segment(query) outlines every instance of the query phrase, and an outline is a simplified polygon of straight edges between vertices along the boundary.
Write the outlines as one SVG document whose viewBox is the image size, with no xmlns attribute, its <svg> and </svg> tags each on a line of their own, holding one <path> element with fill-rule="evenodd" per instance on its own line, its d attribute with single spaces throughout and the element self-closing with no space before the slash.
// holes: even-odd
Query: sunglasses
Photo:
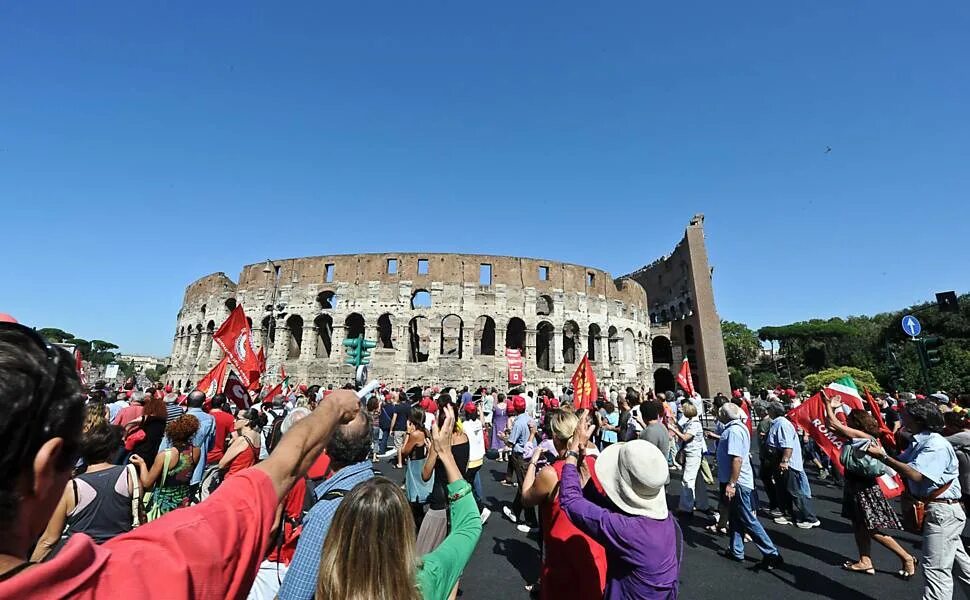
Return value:
<svg viewBox="0 0 970 600">
<path fill-rule="evenodd" d="M 58 348 L 51 343 L 33 329 L 17 323 L 0 322 L 0 331 L 6 330 L 19 332 L 31 339 L 33 343 L 45 353 L 46 357 L 45 369 L 47 377 L 38 383 L 35 390 L 33 405 L 33 419 L 46 414 L 52 401 L 52 395 L 57 379 L 61 357 L 61 353 Z M 46 425 L 44 434 L 49 434 L 49 425 Z M 20 428 L 25 431 L 28 428 Z"/>
</svg>

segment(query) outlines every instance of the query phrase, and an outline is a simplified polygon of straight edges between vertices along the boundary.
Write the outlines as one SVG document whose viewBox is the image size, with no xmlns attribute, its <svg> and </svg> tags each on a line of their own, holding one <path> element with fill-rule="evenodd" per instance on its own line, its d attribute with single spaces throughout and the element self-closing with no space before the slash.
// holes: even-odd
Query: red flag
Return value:
<svg viewBox="0 0 970 600">
<path fill-rule="evenodd" d="M 598 394 L 597 384 L 595 374 L 588 360 L 588 353 L 585 353 L 572 378 L 571 382 L 573 389 L 573 404 L 575 409 L 594 409 Z"/>
<path fill-rule="evenodd" d="M 80 382 L 82 386 L 87 386 L 87 377 L 83 367 L 81 353 L 79 349 L 75 348 L 74 354 L 75 354 L 76 369 Z"/>
<path fill-rule="evenodd" d="M 510 385 L 518 385 L 522 383 L 524 378 L 524 365 L 520 349 L 506 348 L 506 354 L 508 365 L 508 380 Z"/>
<path fill-rule="evenodd" d="M 198 382 L 196 389 L 205 393 L 208 398 L 212 397 L 216 394 L 222 391 L 222 386 L 228 362 L 228 356 L 224 356 L 211 371 Z"/>
<path fill-rule="evenodd" d="M 237 305 L 226 320 L 213 335 L 215 342 L 222 348 L 242 383 L 247 387 L 251 384 L 252 374 L 261 372 L 259 359 L 252 342 L 252 334 L 241 305 Z"/>
<path fill-rule="evenodd" d="M 830 459 L 832 463 L 840 473 L 845 473 L 840 456 L 845 440 L 828 429 L 826 425 L 826 411 L 823 398 L 819 392 L 786 414 L 787 418 L 797 426 L 808 432 L 818 446 Z"/>
<path fill-rule="evenodd" d="M 693 396 L 695 392 L 691 374 L 689 362 L 687 358 L 684 358 L 681 368 L 676 378 L 679 385 L 686 391 L 689 396 Z"/>
<path fill-rule="evenodd" d="M 280 382 L 269 391 L 263 399 L 263 402 L 270 402 L 274 397 L 282 392 L 284 384 L 289 389 L 288 380 L 288 376 L 285 371 L 285 369 L 281 364 L 280 374 L 281 378 Z"/>
<path fill-rule="evenodd" d="M 240 377 L 230 368 L 229 373 L 224 387 L 224 391 L 228 400 L 234 402 L 239 409 L 247 409 L 250 405 L 250 397 L 248 392 Z"/>
</svg>

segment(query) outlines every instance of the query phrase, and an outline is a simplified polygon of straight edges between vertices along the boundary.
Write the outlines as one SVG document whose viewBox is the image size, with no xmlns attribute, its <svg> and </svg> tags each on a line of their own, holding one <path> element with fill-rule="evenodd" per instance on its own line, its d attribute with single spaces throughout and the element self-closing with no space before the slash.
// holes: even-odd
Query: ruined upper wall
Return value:
<svg viewBox="0 0 970 600">
<path fill-rule="evenodd" d="M 646 308 L 646 296 L 640 286 L 617 284 L 608 272 L 585 266 L 540 259 L 503 256 L 431 253 L 384 253 L 380 254 L 336 255 L 277 260 L 272 263 L 279 268 L 279 284 L 312 284 L 378 282 L 393 283 L 410 280 L 418 288 L 422 282 L 433 282 L 479 284 L 480 267 L 484 264 L 491 266 L 491 285 L 503 285 L 522 288 L 530 287 L 540 291 L 561 290 L 608 298 L 636 306 L 642 310 Z M 268 286 L 274 274 L 265 272 L 266 262 L 244 266 L 240 276 L 239 287 L 244 289 Z M 428 273 L 418 274 L 419 260 L 428 260 Z M 397 272 L 388 273 L 388 262 L 391 258 L 397 260 Z M 540 280 L 539 267 L 548 267 L 548 280 Z M 327 265 L 332 265 L 332 281 L 327 281 Z"/>
<path fill-rule="evenodd" d="M 192 306 L 196 304 L 198 299 L 204 298 L 227 291 L 234 291 L 237 286 L 224 272 L 218 272 L 203 277 L 193 282 L 187 286 L 183 300 L 183 306 Z"/>
</svg>

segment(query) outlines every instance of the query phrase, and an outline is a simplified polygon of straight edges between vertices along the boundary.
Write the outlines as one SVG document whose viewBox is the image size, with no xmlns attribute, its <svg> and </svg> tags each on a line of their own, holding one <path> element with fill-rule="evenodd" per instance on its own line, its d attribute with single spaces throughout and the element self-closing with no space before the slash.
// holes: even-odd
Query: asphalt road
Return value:
<svg viewBox="0 0 970 600">
<path fill-rule="evenodd" d="M 746 544 L 747 561 L 743 564 L 729 561 L 716 554 L 727 546 L 727 538 L 713 536 L 702 529 L 710 522 L 701 515 L 688 522 L 681 521 L 686 543 L 681 578 L 681 598 L 739 599 L 744 597 L 781 599 L 798 598 L 828 598 L 865 600 L 921 598 L 923 585 L 922 572 L 908 582 L 894 576 L 900 565 L 894 554 L 874 543 L 873 558 L 877 571 L 875 577 L 841 570 L 843 561 L 858 558 L 849 522 L 841 517 L 841 488 L 822 485 L 811 474 L 815 510 L 823 526 L 807 531 L 761 519 L 771 538 L 781 551 L 787 564 L 771 573 L 758 568 L 760 553 L 753 544 Z M 524 586 L 538 579 L 539 567 L 538 539 L 521 533 L 501 514 L 501 507 L 514 498 L 514 488 L 501 486 L 507 464 L 487 460 L 482 472 L 484 492 L 493 514 L 485 525 L 478 547 L 464 573 L 460 587 L 462 600 L 524 600 L 530 597 Z M 919 557 L 919 538 L 910 533 L 894 532 L 904 548 Z M 668 506 L 675 507 L 680 491 L 679 474 L 673 471 L 668 489 Z M 381 467 L 384 475 L 403 482 L 403 472 Z M 758 482 L 760 496 L 763 502 L 766 497 Z M 953 598 L 967 598 L 958 590 Z M 712 505 L 716 505 L 716 496 L 711 494 Z"/>
</svg>

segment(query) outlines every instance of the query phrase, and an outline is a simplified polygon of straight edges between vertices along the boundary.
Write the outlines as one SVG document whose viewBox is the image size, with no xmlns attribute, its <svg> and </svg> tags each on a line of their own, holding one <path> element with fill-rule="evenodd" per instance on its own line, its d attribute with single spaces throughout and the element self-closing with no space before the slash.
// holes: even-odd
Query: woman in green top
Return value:
<svg viewBox="0 0 970 600">
<path fill-rule="evenodd" d="M 446 471 L 451 532 L 434 551 L 419 558 L 415 551 L 415 525 L 407 499 L 398 485 L 385 478 L 378 477 L 360 484 L 345 496 L 335 514 L 323 547 L 316 596 L 320 600 L 446 600 L 457 582 L 481 535 L 481 519 L 469 484 L 463 479 L 451 451 L 455 416 L 450 406 L 445 409 L 446 417 L 441 427 L 434 423 L 432 438 L 433 446 Z"/>
</svg>

